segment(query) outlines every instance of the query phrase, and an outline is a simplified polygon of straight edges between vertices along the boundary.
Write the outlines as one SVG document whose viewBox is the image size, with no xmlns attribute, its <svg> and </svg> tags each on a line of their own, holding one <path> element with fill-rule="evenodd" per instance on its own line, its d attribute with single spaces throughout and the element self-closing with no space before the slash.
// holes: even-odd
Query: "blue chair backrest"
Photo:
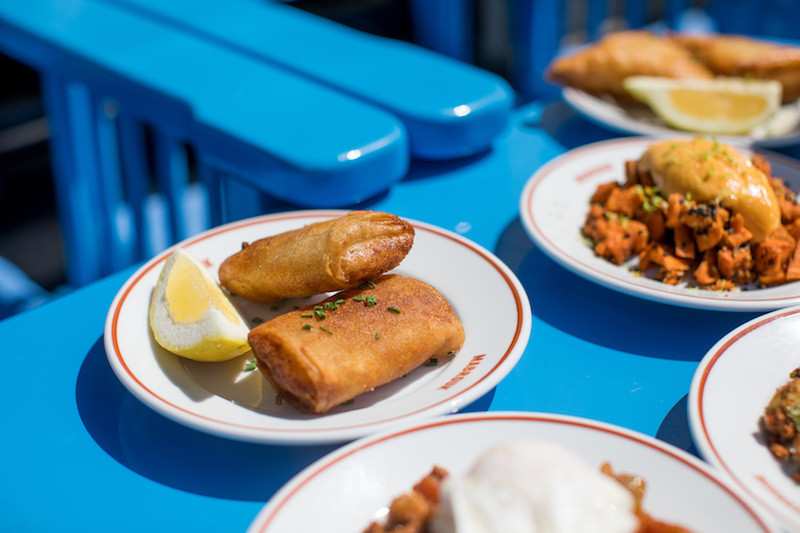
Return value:
<svg viewBox="0 0 800 533">
<path fill-rule="evenodd" d="M 97 0 L 28 0 L 20 3 L 0 3 L 0 50 L 39 71 L 51 133 L 51 148 L 70 285 L 79 286 L 142 260 L 201 229 L 258 212 L 257 201 L 245 206 L 241 198 L 258 198 L 252 191 L 263 192 L 293 205 L 320 207 L 347 206 L 385 190 L 405 175 L 408 167 L 408 141 L 404 125 L 391 114 L 302 77 L 165 24 Z M 233 207 L 225 199 L 241 187 L 251 188 L 251 194 L 237 197 Z"/>
<path fill-rule="evenodd" d="M 514 94 L 506 81 L 496 75 L 408 43 L 367 34 L 290 6 L 263 0 L 227 0 L 222 9 L 216 0 L 106 0 L 109 4 L 121 6 L 169 23 L 271 64 L 277 65 L 380 107 L 400 118 L 408 131 L 411 156 L 428 159 L 447 159 L 469 155 L 487 149 L 506 127 L 514 101 Z M 467 22 L 452 21 L 445 28 L 463 28 Z M 445 8 L 447 3 L 430 2 L 430 9 Z M 424 32 L 423 35 L 439 35 L 439 32 Z M 446 43 L 452 39 L 442 38 L 438 42 Z"/>
<path fill-rule="evenodd" d="M 507 11 L 508 45 L 512 59 L 507 74 L 521 102 L 539 98 L 550 98 L 559 95 L 559 89 L 544 81 L 542 75 L 553 58 L 566 47 L 573 46 L 593 40 L 612 30 L 646 28 L 720 32 L 786 39 L 800 39 L 800 2 L 789 0 L 708 0 L 701 10 L 694 1 L 682 0 L 609 2 L 605 0 L 505 0 Z M 482 48 L 473 33 L 475 8 L 492 0 L 443 0 L 439 1 L 409 0 L 412 21 L 418 41 L 434 50 L 465 61 L 475 61 L 474 48 Z M 502 41 L 504 36 L 491 35 L 486 37 L 495 44 Z"/>
</svg>

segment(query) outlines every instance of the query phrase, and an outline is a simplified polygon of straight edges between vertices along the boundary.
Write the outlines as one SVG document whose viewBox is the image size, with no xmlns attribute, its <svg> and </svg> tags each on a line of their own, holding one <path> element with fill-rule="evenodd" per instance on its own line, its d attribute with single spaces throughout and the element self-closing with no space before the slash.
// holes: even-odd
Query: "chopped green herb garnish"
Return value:
<svg viewBox="0 0 800 533">
<path fill-rule="evenodd" d="M 376 284 L 374 280 L 367 280 L 358 287 L 362 289 L 369 288 L 375 288 Z"/>
<path fill-rule="evenodd" d="M 388 306 L 387 309 L 392 312 L 398 314 L 402 313 L 401 312 L 400 310 L 392 306 Z"/>
<path fill-rule="evenodd" d="M 351 399 L 341 403 L 340 405 L 343 406 L 353 405 L 354 403 L 354 399 Z"/>
<path fill-rule="evenodd" d="M 307 318 L 311 318 L 315 316 L 314 315 L 313 313 L 309 313 L 305 312 L 301 314 L 301 317 Z"/>
<path fill-rule="evenodd" d="M 332 335 L 334 333 L 328 329 L 324 327 L 320 326 L 320 329 L 325 332 Z"/>
<path fill-rule="evenodd" d="M 315 305 L 314 308 L 316 310 L 322 310 L 325 308 L 321 305 Z"/>
<path fill-rule="evenodd" d="M 245 371 L 252 371 L 256 369 L 257 367 L 256 361 L 254 358 L 252 361 L 248 361 L 246 365 L 245 366 Z"/>
<path fill-rule="evenodd" d="M 353 298 L 354 301 L 358 301 L 360 302 L 365 300 L 365 297 L 362 295 L 358 295 Z"/>
<path fill-rule="evenodd" d="M 377 300 L 375 296 L 371 295 L 367 295 L 369 296 L 366 296 L 366 302 L 367 306 L 373 306 L 377 304 Z"/>
<path fill-rule="evenodd" d="M 337 299 L 337 300 L 333 302 L 336 306 L 344 304 L 347 301 L 344 299 Z"/>
<path fill-rule="evenodd" d="M 313 328 L 314 327 L 308 324 L 304 324 L 302 327 L 302 329 L 307 330 L 312 330 Z"/>
<path fill-rule="evenodd" d="M 439 361 L 435 358 L 431 358 L 429 361 L 424 364 L 424 366 L 430 367 L 435 366 L 437 366 L 438 362 Z"/>
<path fill-rule="evenodd" d="M 314 314 L 317 318 L 321 320 L 326 318 L 327 315 L 326 314 L 324 310 L 316 310 L 315 309 Z"/>
<path fill-rule="evenodd" d="M 375 335 L 375 339 L 379 339 L 381 338 L 381 334 L 380 332 L 376 332 Z"/>
<path fill-rule="evenodd" d="M 263 322 L 263 319 L 259 317 L 254 317 L 252 320 L 253 323 L 259 323 Z"/>
</svg>

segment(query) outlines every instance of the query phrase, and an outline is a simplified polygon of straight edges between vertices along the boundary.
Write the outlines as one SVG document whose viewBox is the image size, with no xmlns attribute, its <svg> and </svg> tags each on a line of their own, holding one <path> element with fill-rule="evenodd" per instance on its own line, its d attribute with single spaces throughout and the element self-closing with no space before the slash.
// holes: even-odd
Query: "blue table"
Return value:
<svg viewBox="0 0 800 533">
<path fill-rule="evenodd" d="M 240 443 L 203 434 L 169 421 L 142 404 L 124 389 L 109 367 L 103 345 L 103 323 L 112 298 L 133 270 L 125 270 L 34 310 L 0 322 L 3 353 L 0 362 L 4 430 L 0 445 L 1 490 L 0 527 L 4 532 L 137 532 L 146 531 L 243 532 L 269 497 L 301 469 L 337 446 L 277 447 Z M 724 334 L 756 315 L 702 311 L 661 305 L 619 294 L 579 278 L 553 262 L 529 241 L 518 218 L 518 199 L 525 182 L 537 168 L 567 149 L 612 135 L 575 116 L 560 101 L 547 105 L 533 104 L 518 110 L 504 135 L 491 151 L 459 161 L 414 163 L 408 177 L 384 196 L 360 207 L 388 211 L 458 231 L 497 254 L 516 273 L 528 292 L 534 313 L 532 337 L 524 356 L 507 378 L 467 410 L 524 410 L 579 415 L 632 428 L 694 452 L 686 416 L 686 397 L 693 372 L 706 351 Z"/>
</svg>

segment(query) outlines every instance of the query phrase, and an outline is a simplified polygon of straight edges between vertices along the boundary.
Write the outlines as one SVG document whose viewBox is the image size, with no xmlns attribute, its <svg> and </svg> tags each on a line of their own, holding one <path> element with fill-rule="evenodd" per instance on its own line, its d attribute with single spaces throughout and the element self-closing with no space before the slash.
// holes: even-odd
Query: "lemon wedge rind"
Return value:
<svg viewBox="0 0 800 533">
<path fill-rule="evenodd" d="M 625 88 L 633 97 L 649 106 L 655 114 L 671 127 L 696 133 L 737 135 L 747 134 L 770 119 L 781 106 L 782 86 L 779 81 L 771 80 L 720 77 L 710 80 L 689 80 L 644 76 L 633 76 L 625 79 L 623 83 Z"/>
<path fill-rule="evenodd" d="M 204 265 L 180 248 L 176 248 L 164 264 L 152 296 L 149 314 L 150 327 L 156 342 L 170 352 L 196 361 L 217 362 L 232 359 L 250 350 L 247 338 L 249 331 L 247 323 Z"/>
</svg>

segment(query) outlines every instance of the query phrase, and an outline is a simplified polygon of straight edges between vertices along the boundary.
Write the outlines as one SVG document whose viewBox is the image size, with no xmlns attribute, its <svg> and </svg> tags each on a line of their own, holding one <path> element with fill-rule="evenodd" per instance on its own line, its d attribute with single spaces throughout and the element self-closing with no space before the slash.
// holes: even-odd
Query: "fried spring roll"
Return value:
<svg viewBox="0 0 800 533">
<path fill-rule="evenodd" d="M 363 279 L 374 279 L 398 265 L 405 257 L 413 245 L 414 229 L 410 224 L 393 215 L 375 211 L 353 211 L 340 218 L 308 225 L 302 228 L 262 239 L 249 244 L 244 243 L 242 250 L 224 261 L 219 270 L 220 283 L 233 293 L 255 302 L 270 302 L 291 297 L 304 297 L 354 287 Z"/>
<path fill-rule="evenodd" d="M 322 413 L 365 392 L 399 378 L 434 357 L 445 355 L 461 348 L 465 338 L 463 327 L 446 300 L 436 289 L 421 281 L 397 275 L 385 275 L 363 288 L 349 289 L 327 299 L 320 309 L 312 305 L 279 316 L 254 328 L 249 335 L 249 341 L 262 373 L 278 393 L 278 401 L 285 400 L 301 410 L 314 413 Z"/>
</svg>

